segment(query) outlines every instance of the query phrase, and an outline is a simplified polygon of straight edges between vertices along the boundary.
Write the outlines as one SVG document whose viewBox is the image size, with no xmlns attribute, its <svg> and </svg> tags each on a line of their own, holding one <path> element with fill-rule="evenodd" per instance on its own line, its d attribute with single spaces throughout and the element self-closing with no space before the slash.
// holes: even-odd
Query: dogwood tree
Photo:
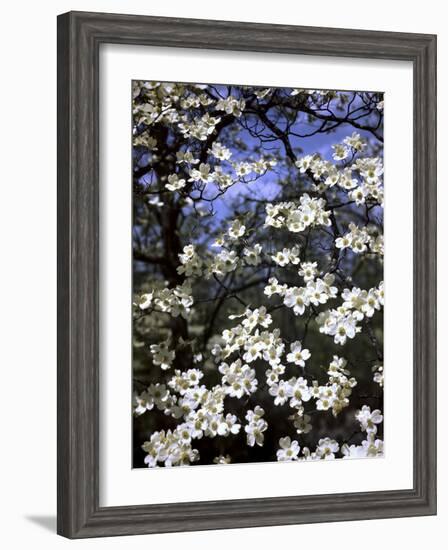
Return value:
<svg viewBox="0 0 448 550">
<path fill-rule="evenodd" d="M 382 456 L 383 349 L 383 163 L 382 158 L 383 98 L 381 93 L 183 84 L 133 81 L 133 225 L 134 301 L 133 306 L 134 466 L 162 466 L 279 460 L 283 461 Z"/>
</svg>

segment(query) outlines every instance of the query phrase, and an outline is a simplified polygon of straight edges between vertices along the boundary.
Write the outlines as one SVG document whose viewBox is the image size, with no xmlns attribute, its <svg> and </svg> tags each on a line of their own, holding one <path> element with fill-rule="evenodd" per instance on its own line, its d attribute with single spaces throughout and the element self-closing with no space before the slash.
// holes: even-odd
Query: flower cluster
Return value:
<svg viewBox="0 0 448 550">
<path fill-rule="evenodd" d="M 357 187 L 359 181 L 355 178 L 354 169 L 352 166 L 338 167 L 330 162 L 323 160 L 320 156 L 316 155 L 307 155 L 297 160 L 296 165 L 301 174 L 308 174 L 312 179 L 313 183 L 312 190 L 322 193 L 336 185 L 346 191 L 352 190 Z"/>
<path fill-rule="evenodd" d="M 382 255 L 384 254 L 383 236 L 381 235 L 373 236 L 367 227 L 359 227 L 353 223 L 349 223 L 349 230 L 343 235 L 335 239 L 335 246 L 340 249 L 344 249 L 349 248 L 357 254 L 360 254 L 368 251 Z"/>
<path fill-rule="evenodd" d="M 289 406 L 292 408 L 298 409 L 299 413 L 297 414 L 303 414 L 303 403 L 309 401 L 311 398 L 311 390 L 306 379 L 302 377 L 297 378 L 293 377 L 287 380 L 279 379 L 278 382 L 272 382 L 272 377 L 268 377 L 268 384 L 270 385 L 269 394 L 274 397 L 274 405 L 279 406 L 284 404 L 289 401 Z M 279 366 L 273 369 L 278 374 L 285 372 L 282 367 Z"/>
<path fill-rule="evenodd" d="M 248 410 L 245 417 L 247 422 L 244 428 L 246 433 L 247 443 L 251 447 L 257 445 L 262 446 L 264 442 L 264 433 L 267 429 L 268 425 L 266 421 L 263 417 L 265 412 L 260 406 L 256 406 L 254 410 Z"/>
<path fill-rule="evenodd" d="M 212 347 L 212 352 L 217 362 L 224 361 L 233 354 L 238 353 L 245 363 L 251 363 L 258 359 L 262 359 L 268 362 L 271 366 L 279 363 L 285 347 L 280 335 L 279 329 L 275 329 L 271 332 L 266 330 L 261 331 L 256 327 L 268 328 L 272 322 L 272 318 L 264 306 L 252 310 L 248 307 L 242 315 L 244 318 L 242 322 L 231 329 L 224 330 L 221 335 L 222 343 L 217 343 Z M 238 373 L 241 366 L 238 362 L 234 367 Z M 231 315 L 231 319 L 242 316 Z M 222 368 L 227 372 L 226 367 Z M 257 384 L 253 380 L 252 384 Z"/>
<path fill-rule="evenodd" d="M 320 332 L 334 337 L 334 343 L 344 345 L 347 339 L 352 339 L 362 330 L 359 324 L 365 317 L 369 318 L 384 305 L 384 300 L 383 283 L 381 282 L 378 288 L 372 288 L 369 290 L 362 290 L 356 287 L 349 289 L 344 289 L 342 296 L 344 300 L 343 304 L 336 309 L 327 310 L 320 313 L 316 319 Z"/>
<path fill-rule="evenodd" d="M 330 213 L 325 210 L 326 201 L 321 198 L 312 198 L 305 192 L 300 198 L 299 205 L 295 202 L 280 202 L 276 204 L 266 204 L 266 211 L 265 226 L 277 228 L 287 228 L 289 232 L 298 233 L 303 231 L 308 227 L 321 226 L 331 226 Z"/>
<path fill-rule="evenodd" d="M 294 314 L 298 316 L 303 315 L 307 307 L 312 306 L 318 306 L 322 304 L 326 304 L 330 299 L 336 298 L 338 290 L 333 284 L 335 280 L 335 275 L 327 273 L 323 278 L 312 279 L 316 273 L 314 265 L 310 267 L 305 261 L 305 267 L 301 269 L 307 278 L 306 286 L 298 287 L 289 287 L 286 285 L 279 285 L 276 278 L 269 279 L 269 284 L 265 287 L 264 292 L 268 297 L 277 294 L 281 296 L 286 307 L 291 308 Z"/>
<path fill-rule="evenodd" d="M 140 395 L 134 395 L 134 414 L 139 415 L 155 407 L 176 419 L 183 419 L 175 430 L 157 431 L 152 434 L 150 440 L 145 442 L 142 447 L 148 454 L 144 462 L 150 467 L 157 466 L 161 461 L 165 466 L 182 465 L 187 465 L 199 459 L 199 452 L 192 447 L 192 441 L 204 437 L 225 437 L 238 434 L 241 428 L 236 416 L 229 413 L 224 415 L 223 408 L 224 393 L 220 385 L 211 390 L 199 385 L 202 373 L 196 369 L 191 369 L 186 372 L 176 371 L 169 384 L 172 389 L 179 394 L 179 397 L 169 392 L 165 385 L 153 385 Z"/>
<path fill-rule="evenodd" d="M 187 282 L 172 288 L 166 288 L 160 289 L 154 288 L 151 292 L 141 295 L 138 302 L 139 309 L 157 311 L 167 313 L 174 317 L 181 316 L 186 319 L 194 302 L 191 292 L 191 286 Z"/>
<path fill-rule="evenodd" d="M 233 271 L 235 271 L 239 263 L 239 259 L 237 255 L 236 251 L 231 251 L 224 249 L 218 253 L 208 265 L 207 274 L 209 278 L 212 274 L 219 275 L 224 275 Z"/>
<path fill-rule="evenodd" d="M 277 452 L 277 461 L 291 461 L 298 460 L 298 455 L 300 451 L 300 447 L 298 441 L 295 440 L 291 441 L 291 438 L 289 436 L 279 439 L 279 449 Z"/>
<path fill-rule="evenodd" d="M 355 132 L 350 136 L 344 139 L 342 143 L 333 145 L 333 160 L 342 161 L 342 166 L 323 159 L 318 155 L 307 155 L 298 159 L 296 165 L 302 174 L 309 174 L 313 181 L 313 190 L 322 193 L 336 185 L 348 192 L 348 196 L 357 206 L 365 204 L 367 198 L 383 206 L 384 192 L 382 180 L 383 166 L 381 157 L 364 157 L 353 160 L 356 155 L 365 149 L 365 140 Z"/>
<path fill-rule="evenodd" d="M 266 380 L 269 387 L 269 394 L 274 397 L 274 405 L 281 406 L 287 403 L 292 408 L 297 410 L 291 418 L 299 433 L 307 433 L 310 429 L 310 417 L 305 414 L 304 404 L 312 399 L 316 401 L 316 411 L 323 411 L 331 410 L 334 416 L 338 415 L 343 409 L 349 405 L 349 398 L 357 382 L 355 378 L 348 378 L 350 373 L 346 368 L 346 359 L 334 356 L 328 370 L 328 382 L 324 385 L 320 385 L 315 379 L 310 386 L 308 380 L 302 377 L 292 377 L 287 380 L 279 378 L 285 371 L 285 367 L 280 364 L 274 365 L 271 370 L 266 372 Z M 308 350 L 302 350 L 299 342 L 291 344 L 291 348 L 298 349 L 300 367 L 305 365 L 304 357 L 308 358 L 311 356 Z"/>
<path fill-rule="evenodd" d="M 173 402 L 173 400 L 165 384 L 155 383 L 157 384 L 152 384 L 144 391 L 140 394 L 134 392 L 133 401 L 133 410 L 135 415 L 139 416 L 143 414 L 147 411 L 151 410 L 155 407 L 161 411 L 169 410 Z"/>
<path fill-rule="evenodd" d="M 152 434 L 150 440 L 143 443 L 142 448 L 147 454 L 144 460 L 145 464 L 149 467 L 154 467 L 161 463 L 166 467 L 184 465 L 189 465 L 199 459 L 199 452 L 191 447 L 191 436 L 188 429 L 184 429 L 184 425 L 180 425 L 173 431 L 169 430 L 166 432 L 163 430 Z"/>
<path fill-rule="evenodd" d="M 313 383 L 313 395 L 316 399 L 316 409 L 325 411 L 330 409 L 335 417 L 345 408 L 349 406 L 349 398 L 352 393 L 352 389 L 358 384 L 354 377 L 350 377 L 350 371 L 346 368 L 347 362 L 344 358 L 339 357 L 335 355 L 329 366 L 328 371 L 329 380 L 325 386 L 319 386 Z"/>
<path fill-rule="evenodd" d="M 344 444 L 341 450 L 342 450 L 343 457 L 344 459 L 355 458 L 368 458 L 379 457 L 383 456 L 384 449 L 384 445 L 382 440 L 374 437 L 373 435 L 369 434 L 366 440 L 363 440 L 360 445 L 350 445 Z"/>
<path fill-rule="evenodd" d="M 156 123 L 165 123 L 170 124 L 179 121 L 179 114 L 175 106 L 182 92 L 181 86 L 175 85 L 165 85 L 158 82 L 139 82 L 137 81 L 133 83 L 133 97 L 140 95 L 145 98 L 144 102 L 135 104 L 133 110 L 133 117 L 137 125 L 145 125 L 150 127 Z M 140 134 L 136 134 L 135 140 L 137 140 Z M 138 145 L 138 141 L 133 142 Z"/>
<path fill-rule="evenodd" d="M 337 441 L 328 437 L 320 439 L 316 448 L 312 453 L 307 446 L 302 449 L 302 456 L 299 455 L 301 449 L 297 440 L 290 441 L 292 439 L 288 436 L 279 439 L 279 448 L 277 452 L 277 461 L 287 461 L 320 460 L 325 460 L 334 459 L 336 454 L 339 450 L 339 445 Z"/>
<path fill-rule="evenodd" d="M 158 344 L 153 344 L 149 347 L 153 357 L 153 364 L 160 367 L 163 370 L 167 370 L 171 368 L 172 363 L 175 358 L 175 351 L 169 349 L 169 342 L 165 341 Z"/>
<path fill-rule="evenodd" d="M 187 117 L 183 117 L 182 121 L 178 125 L 179 130 L 180 130 L 185 138 L 193 138 L 202 141 L 207 140 L 208 136 L 213 133 L 217 124 L 221 121 L 221 117 L 212 117 L 207 113 L 201 117 L 191 119 L 193 120 L 188 121 Z"/>
<path fill-rule="evenodd" d="M 212 154 L 215 159 L 222 160 L 228 160 L 232 157 L 232 152 L 226 147 L 219 142 L 217 142 L 217 141 L 213 143 L 212 148 L 207 151 Z"/>
<path fill-rule="evenodd" d="M 369 406 L 364 405 L 361 410 L 356 414 L 356 418 L 360 424 L 363 431 L 367 432 L 367 438 L 362 441 L 360 445 L 351 445 L 344 443 L 341 448 L 336 440 L 329 437 L 321 438 L 313 452 L 307 447 L 302 448 L 302 455 L 299 454 L 301 449 L 297 440 L 291 440 L 290 436 L 280 438 L 277 456 L 277 461 L 324 460 L 330 460 L 335 459 L 338 452 L 341 452 L 343 458 L 362 458 L 382 456 L 384 447 L 382 439 L 376 438 L 377 429 L 377 425 L 382 422 L 383 418 L 379 410 L 371 411 Z"/>
<path fill-rule="evenodd" d="M 352 151 L 360 152 L 365 148 L 366 144 L 365 140 L 362 139 L 359 133 L 354 132 L 351 136 L 346 137 L 341 144 L 337 144 L 332 146 L 334 150 L 333 157 L 336 160 L 343 160 L 347 158 Z"/>
<path fill-rule="evenodd" d="M 262 249 L 262 245 L 257 243 L 252 247 L 244 247 L 243 252 L 244 260 L 247 265 L 256 266 L 260 264 L 262 260 L 261 257 Z"/>
<path fill-rule="evenodd" d="M 172 174 L 167 177 L 168 183 L 165 184 L 165 188 L 170 191 L 176 191 L 183 188 L 186 184 L 186 180 L 182 178 L 179 178 L 177 174 Z"/>
<path fill-rule="evenodd" d="M 383 387 L 384 383 L 384 369 L 383 365 L 374 365 L 372 368 L 373 373 L 374 371 L 373 381 L 377 383 L 380 387 Z"/>
<path fill-rule="evenodd" d="M 366 432 L 366 439 L 362 441 L 360 445 L 351 445 L 345 444 L 342 448 L 343 458 L 361 458 L 382 456 L 384 444 L 382 440 L 376 437 L 377 431 L 377 426 L 384 420 L 380 410 L 376 409 L 372 411 L 369 406 L 365 405 L 356 413 L 356 418 L 360 424 L 362 432 Z"/>
<path fill-rule="evenodd" d="M 271 258 L 276 264 L 282 267 L 290 264 L 295 265 L 300 264 L 300 248 L 297 246 L 290 248 L 285 248 L 281 251 L 277 251 Z"/>
<path fill-rule="evenodd" d="M 226 363 L 222 363 L 219 367 L 219 371 L 222 375 L 222 379 L 223 387 L 227 395 L 231 397 L 241 398 L 244 395 L 249 395 L 257 390 L 258 380 L 257 381 L 255 370 L 251 368 L 246 364 L 242 364 L 242 360 L 238 359 L 229 365 Z"/>
<path fill-rule="evenodd" d="M 179 254 L 179 259 L 182 265 L 178 266 L 177 271 L 180 275 L 184 273 L 187 277 L 197 276 L 195 277 L 200 277 L 202 273 L 203 262 L 199 254 L 197 254 L 195 245 L 191 244 L 183 247 L 183 253 Z"/>
<path fill-rule="evenodd" d="M 319 440 L 315 450 L 311 452 L 307 446 L 302 449 L 303 456 L 299 458 L 306 461 L 323 460 L 332 460 L 336 458 L 335 453 L 338 452 L 340 447 L 337 441 L 329 437 L 326 437 Z"/>
<path fill-rule="evenodd" d="M 240 117 L 245 107 L 245 103 L 244 99 L 238 99 L 230 95 L 224 99 L 220 99 L 216 104 L 216 109 L 226 112 L 227 114 L 231 114 L 236 117 Z"/>
</svg>

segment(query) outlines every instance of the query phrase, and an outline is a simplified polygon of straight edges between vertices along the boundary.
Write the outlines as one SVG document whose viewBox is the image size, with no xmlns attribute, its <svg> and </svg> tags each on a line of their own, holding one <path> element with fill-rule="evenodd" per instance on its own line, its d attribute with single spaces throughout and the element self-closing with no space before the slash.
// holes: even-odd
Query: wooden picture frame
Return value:
<svg viewBox="0 0 448 550">
<path fill-rule="evenodd" d="M 201 20 L 74 12 L 58 16 L 58 528 L 58 534 L 72 538 L 248 527 L 425 515 L 436 514 L 436 36 L 429 35 Z M 414 419 L 414 483 L 412 489 L 373 492 L 111 507 L 99 507 L 99 375 L 99 154 L 99 46 L 104 43 L 200 48 L 412 61 L 414 77 L 414 233 L 413 238 L 414 276 Z"/>
</svg>

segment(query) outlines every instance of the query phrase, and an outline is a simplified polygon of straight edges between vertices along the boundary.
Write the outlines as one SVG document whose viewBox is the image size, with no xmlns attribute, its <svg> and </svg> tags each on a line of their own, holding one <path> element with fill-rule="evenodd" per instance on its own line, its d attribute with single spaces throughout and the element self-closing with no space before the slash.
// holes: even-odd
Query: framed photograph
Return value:
<svg viewBox="0 0 448 550">
<path fill-rule="evenodd" d="M 58 17 L 58 533 L 74 538 L 426 515 L 436 514 L 436 36 L 428 35 L 122 15 L 70 12 Z"/>
</svg>

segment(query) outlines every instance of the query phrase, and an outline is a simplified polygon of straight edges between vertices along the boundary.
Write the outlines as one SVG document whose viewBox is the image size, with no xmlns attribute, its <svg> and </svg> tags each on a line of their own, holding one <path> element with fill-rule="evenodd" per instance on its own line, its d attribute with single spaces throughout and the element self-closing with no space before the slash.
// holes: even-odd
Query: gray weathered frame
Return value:
<svg viewBox="0 0 448 550">
<path fill-rule="evenodd" d="M 71 538 L 169 532 L 424 515 L 436 514 L 436 36 L 428 35 L 201 20 L 71 12 L 58 16 L 58 533 Z M 407 60 L 413 62 L 414 82 L 414 350 L 414 484 L 412 489 L 375 492 L 137 506 L 99 507 L 99 452 L 98 370 L 99 366 L 99 275 L 99 158 L 98 154 L 99 128 L 99 47 L 103 43 L 183 47 L 381 59 Z"/>
</svg>

